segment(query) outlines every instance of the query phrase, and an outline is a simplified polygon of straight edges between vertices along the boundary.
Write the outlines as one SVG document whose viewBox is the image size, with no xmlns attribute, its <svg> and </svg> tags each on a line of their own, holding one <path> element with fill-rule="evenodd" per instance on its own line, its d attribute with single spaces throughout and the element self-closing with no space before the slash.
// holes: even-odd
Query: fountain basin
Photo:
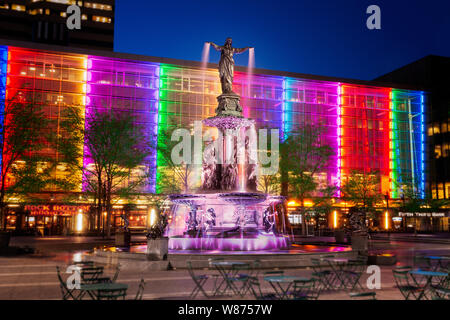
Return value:
<svg viewBox="0 0 450 320">
<path fill-rule="evenodd" d="M 172 250 L 194 250 L 207 251 L 211 250 L 230 251 L 254 251 L 278 249 L 287 249 L 289 245 L 288 237 L 269 235 L 265 236 L 260 234 L 259 236 L 250 238 L 236 238 L 238 237 L 228 238 L 202 237 L 197 238 L 177 237 L 173 237 L 169 239 L 169 248 Z"/>
<path fill-rule="evenodd" d="M 169 236 L 169 250 L 196 250 L 207 251 L 211 250 L 228 251 L 251 251 L 285 249 L 289 247 L 289 238 L 283 234 L 285 223 L 283 214 L 277 214 L 274 204 L 282 202 L 284 198 L 270 196 L 262 193 L 252 192 L 234 192 L 222 193 L 214 193 L 174 195 L 168 196 L 172 203 L 169 214 L 169 224 L 166 236 Z"/>
</svg>

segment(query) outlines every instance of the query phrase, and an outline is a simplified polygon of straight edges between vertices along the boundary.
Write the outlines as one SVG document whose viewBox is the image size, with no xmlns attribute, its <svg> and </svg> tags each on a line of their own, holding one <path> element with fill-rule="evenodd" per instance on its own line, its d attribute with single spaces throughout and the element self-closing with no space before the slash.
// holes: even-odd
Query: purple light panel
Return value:
<svg viewBox="0 0 450 320">
<path fill-rule="evenodd" d="M 154 132 L 157 126 L 158 112 L 159 84 L 159 65 L 154 63 L 130 61 L 93 56 L 89 56 L 87 64 L 88 69 L 87 76 L 86 103 L 85 117 L 88 125 L 90 113 L 94 110 L 99 112 L 120 111 L 124 111 L 132 113 L 136 119 L 136 124 L 143 125 L 146 129 L 148 134 L 147 138 L 152 140 L 156 145 L 156 136 Z M 156 152 L 146 160 L 147 165 L 151 168 L 152 177 L 144 192 L 155 192 L 156 170 Z M 89 152 L 85 146 L 84 153 L 84 168 L 88 167 L 92 161 Z M 83 183 L 83 189 L 86 189 L 86 180 Z"/>
</svg>

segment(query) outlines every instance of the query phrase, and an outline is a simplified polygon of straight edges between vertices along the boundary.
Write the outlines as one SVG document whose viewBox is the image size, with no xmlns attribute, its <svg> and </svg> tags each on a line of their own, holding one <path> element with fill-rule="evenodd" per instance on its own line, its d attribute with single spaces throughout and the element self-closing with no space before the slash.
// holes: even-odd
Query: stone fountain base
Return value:
<svg viewBox="0 0 450 320">
<path fill-rule="evenodd" d="M 307 245 L 309 246 L 292 247 L 288 250 L 278 251 L 222 252 L 216 251 L 191 251 L 175 250 L 169 251 L 167 260 L 153 261 L 147 255 L 145 246 L 142 247 L 142 251 L 132 252 L 124 252 L 113 250 L 110 248 L 100 248 L 86 254 L 83 259 L 111 265 L 115 265 L 120 264 L 122 270 L 132 270 L 140 272 L 147 270 L 160 270 L 183 269 L 187 268 L 186 261 L 191 261 L 193 268 L 198 269 L 211 268 L 210 263 L 211 259 L 221 258 L 227 260 L 250 262 L 258 260 L 262 269 L 284 268 L 301 268 L 314 266 L 311 260 L 313 258 L 317 259 L 332 254 L 337 258 L 347 258 L 352 259 L 356 257 L 357 252 L 351 250 L 350 246 L 319 246 Z"/>
<path fill-rule="evenodd" d="M 270 235 L 264 236 L 260 235 L 252 238 L 244 237 L 225 238 L 205 237 L 198 238 L 172 237 L 169 241 L 169 247 L 173 250 L 204 250 L 237 251 L 250 251 L 269 250 L 274 248 L 283 249 L 287 249 L 289 241 L 287 237 Z"/>
<path fill-rule="evenodd" d="M 286 224 L 286 218 L 284 212 L 278 212 L 276 206 L 284 201 L 284 197 L 272 196 L 255 192 L 231 192 L 227 193 L 177 194 L 169 196 L 172 204 L 169 214 L 170 219 L 167 234 L 169 238 L 169 250 L 209 250 L 232 251 L 256 251 L 261 250 L 284 249 L 289 247 L 289 238 L 283 234 Z"/>
<path fill-rule="evenodd" d="M 229 116 L 242 117 L 242 108 L 240 105 L 240 96 L 233 92 L 229 92 L 231 93 L 224 93 L 218 96 L 217 98 L 218 102 L 218 106 L 216 109 L 216 114 L 219 116 Z"/>
</svg>

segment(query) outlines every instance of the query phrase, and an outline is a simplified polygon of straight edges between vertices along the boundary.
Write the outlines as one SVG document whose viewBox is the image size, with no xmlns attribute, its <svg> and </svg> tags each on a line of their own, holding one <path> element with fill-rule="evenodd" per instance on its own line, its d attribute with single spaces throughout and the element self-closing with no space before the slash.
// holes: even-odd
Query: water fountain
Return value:
<svg viewBox="0 0 450 320">
<path fill-rule="evenodd" d="M 167 234 L 169 238 L 169 250 L 184 250 L 255 251 L 273 249 L 286 249 L 289 245 L 289 239 L 286 235 L 286 223 L 283 197 L 269 195 L 257 192 L 257 176 L 256 133 L 254 121 L 243 116 L 239 95 L 232 91 L 234 67 L 233 55 L 251 49 L 252 53 L 250 59 L 249 68 L 254 64 L 254 48 L 233 48 L 230 37 L 222 47 L 212 43 L 206 43 L 203 52 L 203 60 L 207 59 L 210 45 L 221 52 L 219 67 L 222 94 L 217 97 L 218 103 L 215 116 L 203 120 L 204 126 L 218 128 L 218 139 L 206 146 L 203 156 L 202 173 L 202 188 L 196 194 L 174 194 L 169 196 L 172 203 L 169 214 L 170 218 Z M 202 65 L 206 66 L 207 62 L 203 61 Z"/>
<path fill-rule="evenodd" d="M 114 246 L 97 248 L 91 253 L 87 253 L 87 259 L 109 264 L 120 263 L 121 268 L 138 271 L 147 270 L 166 270 L 170 268 L 186 268 L 186 260 L 193 259 L 195 268 L 208 268 L 211 257 L 226 258 L 233 255 L 233 260 L 259 260 L 263 268 L 303 267 L 312 265 L 311 258 L 332 253 L 344 258 L 354 258 L 355 253 L 347 246 L 307 244 L 299 244 L 291 243 L 286 231 L 285 197 L 261 193 L 257 191 L 257 179 L 258 170 L 256 150 L 256 131 L 254 121 L 243 116 L 240 104 L 240 96 L 232 91 L 234 62 L 232 54 L 243 52 L 248 48 L 239 49 L 231 47 L 231 38 L 222 47 L 208 42 L 204 47 L 203 58 L 207 60 L 210 45 L 221 52 L 219 71 L 222 88 L 222 94 L 217 97 L 218 103 L 215 116 L 202 120 L 205 126 L 217 128 L 218 136 L 204 148 L 201 170 L 202 187 L 197 192 L 189 194 L 173 194 L 168 197 L 170 203 L 168 207 L 169 225 L 165 235 L 169 237 L 169 253 L 166 260 L 155 261 L 153 257 L 149 258 L 147 244 L 135 244 L 126 248 Z M 254 58 L 251 53 L 249 64 L 250 80 Z M 205 60 L 201 68 L 206 69 L 207 64 Z"/>
</svg>

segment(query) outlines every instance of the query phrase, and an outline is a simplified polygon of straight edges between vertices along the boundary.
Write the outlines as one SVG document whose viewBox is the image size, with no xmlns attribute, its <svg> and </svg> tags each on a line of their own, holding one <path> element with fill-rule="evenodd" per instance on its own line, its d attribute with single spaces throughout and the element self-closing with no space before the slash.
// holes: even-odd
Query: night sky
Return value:
<svg viewBox="0 0 450 320">
<path fill-rule="evenodd" d="M 188 60 L 200 61 L 204 42 L 209 40 L 222 45 L 226 37 L 231 36 L 235 47 L 255 46 L 256 68 L 261 68 L 329 76 L 369 80 L 430 54 L 450 56 L 450 0 L 444 0 L 299 0 L 295 1 L 275 0 L 179 0 L 152 1 L 146 0 L 116 0 L 114 51 Z M 381 30 L 369 30 L 366 26 L 366 8 L 373 3 L 381 7 Z M 236 65 L 247 65 L 248 52 L 236 57 Z M 210 62 L 218 62 L 220 54 L 211 48 Z"/>
</svg>

